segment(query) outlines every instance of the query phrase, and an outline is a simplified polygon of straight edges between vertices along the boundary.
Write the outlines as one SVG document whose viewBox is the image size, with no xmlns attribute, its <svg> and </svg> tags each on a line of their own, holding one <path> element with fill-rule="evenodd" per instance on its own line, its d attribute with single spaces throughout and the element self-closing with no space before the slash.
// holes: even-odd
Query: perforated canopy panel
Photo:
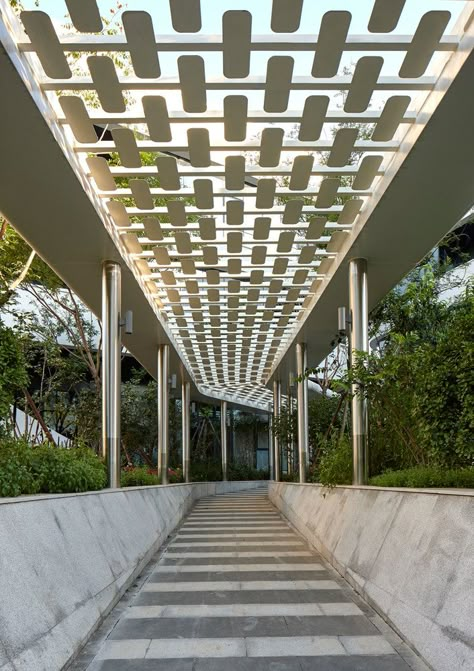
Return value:
<svg viewBox="0 0 474 671">
<path fill-rule="evenodd" d="M 18 49 L 63 126 L 64 142 L 74 153 L 97 198 L 97 209 L 106 227 L 113 229 L 124 260 L 132 268 L 192 377 L 202 391 L 230 393 L 245 403 L 269 401 L 264 385 L 309 312 L 313 309 L 385 190 L 435 108 L 425 103 L 439 85 L 441 74 L 458 48 L 472 10 L 472 4 L 453 0 L 333 0 L 260 0 L 256 1 L 180 0 L 132 1 L 112 17 L 117 33 L 112 35 L 100 15 L 111 16 L 109 6 L 92 0 L 67 0 L 58 15 L 68 14 L 62 27 L 60 18 L 32 8 L 20 14 L 22 27 L 10 24 Z"/>
</svg>

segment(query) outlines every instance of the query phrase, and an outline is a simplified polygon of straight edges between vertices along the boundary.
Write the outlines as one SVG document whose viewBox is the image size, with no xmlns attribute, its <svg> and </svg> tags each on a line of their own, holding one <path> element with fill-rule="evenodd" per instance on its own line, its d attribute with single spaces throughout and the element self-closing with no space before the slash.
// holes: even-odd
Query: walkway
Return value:
<svg viewBox="0 0 474 671">
<path fill-rule="evenodd" d="M 396 652 L 374 623 L 379 621 L 337 575 L 289 527 L 268 501 L 264 493 L 256 491 L 210 498 L 199 501 L 178 532 L 101 646 L 91 664 L 85 667 L 90 671 L 408 671 L 411 667 Z"/>
</svg>

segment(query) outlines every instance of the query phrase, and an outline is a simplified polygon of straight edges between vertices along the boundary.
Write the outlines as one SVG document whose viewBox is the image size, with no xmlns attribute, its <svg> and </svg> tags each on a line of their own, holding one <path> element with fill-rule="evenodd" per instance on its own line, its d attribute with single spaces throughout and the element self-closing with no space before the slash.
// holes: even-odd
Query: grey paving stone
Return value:
<svg viewBox="0 0 474 671">
<path fill-rule="evenodd" d="M 297 542 L 305 542 L 301 539 L 297 538 L 293 535 L 288 535 L 288 531 L 283 531 L 283 533 L 268 535 L 262 537 L 261 533 L 256 533 L 252 534 L 246 531 L 240 533 L 235 536 L 232 531 L 219 533 L 206 532 L 202 534 L 198 530 L 196 533 L 180 532 L 176 540 L 182 543 L 187 541 L 195 543 L 200 541 L 207 542 L 219 542 L 220 540 L 240 542 L 242 543 L 249 542 L 257 542 L 262 539 L 266 541 Z"/>
<path fill-rule="evenodd" d="M 362 636 L 380 635 L 379 631 L 370 621 L 367 617 L 360 615 L 355 615 L 351 616 L 309 616 L 299 617 L 285 616 L 289 631 L 289 635 L 299 636 L 312 635 Z"/>
<path fill-rule="evenodd" d="M 294 572 L 281 570 L 269 572 L 261 571 L 254 571 L 204 572 L 199 574 L 199 581 L 249 581 L 270 580 L 294 580 L 296 577 Z M 192 573 L 166 574 L 168 573 L 153 573 L 150 577 L 150 582 L 171 582 L 175 583 L 192 582 L 196 582 L 196 575 Z M 303 570 L 298 572 L 297 580 L 323 580 L 334 579 L 333 573 L 327 570 L 320 571 L 316 572 Z"/>
<path fill-rule="evenodd" d="M 254 551 L 259 551 L 259 546 L 245 546 L 245 544 L 236 542 L 231 545 L 222 546 L 220 545 L 213 545 L 212 547 L 196 545 L 197 546 L 174 546 L 170 547 L 170 552 L 188 553 L 199 552 L 231 552 Z M 289 544 L 285 545 L 266 546 L 260 547 L 264 551 L 270 551 L 276 553 L 280 551 L 303 551 L 307 550 L 307 546 L 303 545 Z"/>
<path fill-rule="evenodd" d="M 352 656 L 336 658 L 327 657 L 313 658 L 299 658 L 301 671 L 411 671 L 409 666 L 397 655 L 371 656 Z"/>
<path fill-rule="evenodd" d="M 187 618 L 136 618 L 124 619 L 115 627 L 110 636 L 111 640 L 174 638 L 222 638 L 254 636 L 366 636 L 381 634 L 365 616 L 315 616 L 296 617 L 290 616 L 258 617 L 209 617 Z"/>
<path fill-rule="evenodd" d="M 167 553 L 159 563 L 161 565 L 191 565 L 235 564 L 237 563 L 249 565 L 256 564 L 282 564 L 283 570 L 285 564 L 312 564 L 317 563 L 317 558 L 313 555 L 300 557 L 296 556 L 288 557 L 271 556 L 267 557 L 224 557 L 186 558 L 172 559 Z"/>
<path fill-rule="evenodd" d="M 201 592 L 140 592 L 133 602 L 134 606 L 169 605 L 195 605 L 199 604 L 218 605 L 256 603 L 343 603 L 351 600 L 339 590 L 264 590 L 260 591 L 244 590 L 245 591 Z"/>
<path fill-rule="evenodd" d="M 297 536 L 288 528 L 282 528 L 274 529 L 268 528 L 263 531 L 260 529 L 251 530 L 253 529 L 236 530 L 234 531 L 231 527 L 227 530 L 218 529 L 212 530 L 207 528 L 205 532 L 200 528 L 185 528 L 183 527 L 178 530 L 179 536 L 186 536 L 198 534 L 202 534 L 203 537 L 212 537 L 219 536 L 223 534 L 230 534 L 245 535 L 246 537 L 253 538 L 260 537 L 262 533 L 271 534 L 277 537 L 282 534 L 292 534 L 292 537 L 296 538 Z"/>
<path fill-rule="evenodd" d="M 193 659 L 167 659 L 163 660 L 110 660 L 94 662 L 86 671 L 194 671 L 195 667 Z"/>
<path fill-rule="evenodd" d="M 204 658 L 196 660 L 189 659 L 143 660 L 111 660 L 95 663 L 87 671 L 410 671 L 408 665 L 397 655 L 379 656 L 315 657 L 279 658 L 274 657 L 262 658 L 230 658 L 212 659 Z"/>
<path fill-rule="evenodd" d="M 126 619 L 121 621 L 111 633 L 110 640 L 177 638 L 239 638 L 249 636 L 255 637 L 268 636 L 290 636 L 285 617 L 268 617 L 206 618 L 192 618 Z"/>
</svg>

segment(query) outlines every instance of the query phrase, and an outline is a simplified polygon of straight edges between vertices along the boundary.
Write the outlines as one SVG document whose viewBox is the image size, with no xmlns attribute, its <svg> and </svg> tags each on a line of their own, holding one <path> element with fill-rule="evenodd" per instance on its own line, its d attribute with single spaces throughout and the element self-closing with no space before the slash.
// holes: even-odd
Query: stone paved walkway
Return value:
<svg viewBox="0 0 474 671">
<path fill-rule="evenodd" d="M 180 528 L 138 592 L 131 601 L 87 668 L 91 671 L 406 671 L 412 668 L 399 655 L 374 623 L 378 620 L 337 575 L 290 528 L 268 501 L 265 494 L 253 491 L 200 500 Z"/>
</svg>

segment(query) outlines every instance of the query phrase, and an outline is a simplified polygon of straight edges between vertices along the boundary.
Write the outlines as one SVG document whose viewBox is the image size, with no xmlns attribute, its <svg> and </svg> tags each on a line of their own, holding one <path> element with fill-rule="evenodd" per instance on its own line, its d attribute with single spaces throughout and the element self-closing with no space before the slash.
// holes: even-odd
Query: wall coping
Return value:
<svg viewBox="0 0 474 671">
<path fill-rule="evenodd" d="M 369 491 L 396 492 L 411 494 L 424 494 L 435 495 L 458 496 L 470 498 L 474 498 L 474 489 L 466 488 L 467 489 L 419 488 L 385 487 L 354 485 L 336 485 L 334 488 L 341 489 Z M 271 480 L 272 484 L 279 484 L 303 487 L 312 487 L 324 489 L 330 492 L 333 488 L 317 483 L 303 483 L 279 481 Z"/>
<path fill-rule="evenodd" d="M 236 483 L 268 483 L 272 481 L 268 480 L 262 480 L 224 481 L 199 481 L 187 483 L 171 483 L 164 485 L 151 485 L 135 486 L 116 488 L 106 488 L 99 490 L 93 490 L 84 492 L 80 492 L 40 494 L 24 496 L 10 497 L 0 497 L 0 506 L 23 503 L 28 503 L 40 501 L 92 496 L 108 494 L 116 494 L 122 492 L 130 492 L 146 490 L 152 490 L 173 487 L 187 487 L 197 485 L 219 484 L 223 482 Z"/>
</svg>

